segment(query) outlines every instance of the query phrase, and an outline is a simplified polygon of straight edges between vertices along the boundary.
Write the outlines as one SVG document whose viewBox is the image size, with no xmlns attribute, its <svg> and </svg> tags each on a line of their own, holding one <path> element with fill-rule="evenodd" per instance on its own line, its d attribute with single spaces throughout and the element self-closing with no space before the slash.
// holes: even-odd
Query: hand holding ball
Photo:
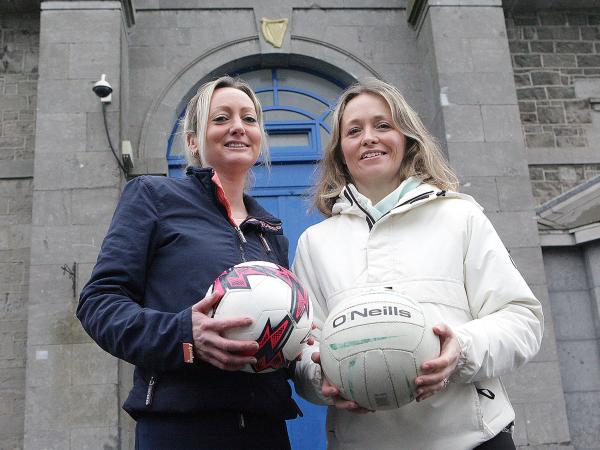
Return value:
<svg viewBox="0 0 600 450">
<path fill-rule="evenodd" d="M 222 335 L 228 339 L 257 341 L 259 348 L 253 355 L 257 360 L 256 364 L 247 365 L 241 370 L 254 373 L 265 373 L 287 366 L 299 356 L 311 330 L 312 320 L 312 309 L 307 291 L 290 271 L 273 263 L 261 261 L 251 261 L 234 266 L 219 275 L 209 290 L 209 294 L 216 291 L 224 295 L 209 315 L 214 318 L 250 317 L 254 320 L 250 326 L 227 329 Z"/>
<path fill-rule="evenodd" d="M 415 399 L 416 388 L 414 380 L 420 373 L 420 367 L 423 362 L 437 357 L 440 353 L 440 342 L 418 303 L 391 290 L 379 289 L 343 301 L 342 305 L 330 312 L 321 332 L 320 355 L 321 365 L 326 377 L 339 388 L 341 397 L 354 401 L 362 407 L 371 410 L 379 410 L 399 408 Z"/>
</svg>

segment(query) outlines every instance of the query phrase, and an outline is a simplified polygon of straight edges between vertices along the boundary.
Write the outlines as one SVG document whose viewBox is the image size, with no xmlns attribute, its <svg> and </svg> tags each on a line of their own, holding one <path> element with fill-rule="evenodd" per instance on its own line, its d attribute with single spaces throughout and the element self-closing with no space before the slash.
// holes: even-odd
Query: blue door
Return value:
<svg viewBox="0 0 600 450">
<path fill-rule="evenodd" d="M 268 170 L 259 164 L 253 170 L 255 179 L 249 193 L 274 215 L 283 220 L 284 230 L 290 245 L 290 265 L 293 260 L 298 238 L 307 227 L 322 220 L 322 216 L 310 207 L 310 190 L 314 186 L 316 163 L 321 157 L 323 143 L 327 140 L 330 130 L 329 123 L 332 106 L 344 86 L 330 79 L 301 70 L 273 68 L 248 71 L 240 74 L 253 88 L 261 100 L 265 115 L 265 123 L 269 138 L 272 167 Z M 305 417 L 287 422 L 293 450 L 325 450 L 325 407 L 312 404 L 300 398 L 294 392 L 294 397 Z M 185 158 L 182 153 L 183 145 L 177 119 L 168 143 L 167 156 L 170 176 L 184 176 Z"/>
</svg>

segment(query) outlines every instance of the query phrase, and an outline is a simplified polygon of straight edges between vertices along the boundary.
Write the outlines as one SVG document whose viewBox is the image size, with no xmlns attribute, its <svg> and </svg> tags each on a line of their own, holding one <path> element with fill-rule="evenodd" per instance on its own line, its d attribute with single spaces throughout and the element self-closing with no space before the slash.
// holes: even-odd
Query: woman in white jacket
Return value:
<svg viewBox="0 0 600 450">
<path fill-rule="evenodd" d="M 391 288 L 420 302 L 441 343 L 441 356 L 422 365 L 422 374 L 417 377 L 417 401 L 395 410 L 368 412 L 353 402 L 340 397 L 338 389 L 323 377 L 319 362 L 318 344 L 307 348 L 296 369 L 295 386 L 301 395 L 313 402 L 328 404 L 328 449 L 514 449 L 511 435 L 514 412 L 499 377 L 521 366 L 536 354 L 540 345 L 543 328 L 541 306 L 515 267 L 506 249 L 478 204 L 469 196 L 455 192 L 458 182 L 428 131 L 397 89 L 377 79 L 369 79 L 343 92 L 333 115 L 332 135 L 321 164 L 321 178 L 316 189 L 315 206 L 329 218 L 307 229 L 300 238 L 293 269 L 309 290 L 314 303 L 316 336 L 330 310 L 362 290 L 377 287 Z"/>
</svg>

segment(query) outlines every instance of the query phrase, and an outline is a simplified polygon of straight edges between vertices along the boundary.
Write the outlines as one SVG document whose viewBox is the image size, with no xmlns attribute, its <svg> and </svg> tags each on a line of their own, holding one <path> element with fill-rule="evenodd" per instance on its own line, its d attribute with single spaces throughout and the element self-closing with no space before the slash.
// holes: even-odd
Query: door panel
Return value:
<svg viewBox="0 0 600 450">
<path fill-rule="evenodd" d="M 254 187 L 249 193 L 266 209 L 275 216 L 282 220 L 285 234 L 289 241 L 289 262 L 292 263 L 298 238 L 307 227 L 324 219 L 317 211 L 310 211 L 309 192 L 312 187 L 314 168 L 314 164 L 289 164 L 287 165 L 273 165 L 269 175 L 264 168 L 255 168 L 256 181 Z M 305 416 L 287 422 L 288 429 L 293 450 L 325 450 L 325 419 L 326 407 L 312 404 L 297 396 L 294 389 L 294 398 Z"/>
</svg>

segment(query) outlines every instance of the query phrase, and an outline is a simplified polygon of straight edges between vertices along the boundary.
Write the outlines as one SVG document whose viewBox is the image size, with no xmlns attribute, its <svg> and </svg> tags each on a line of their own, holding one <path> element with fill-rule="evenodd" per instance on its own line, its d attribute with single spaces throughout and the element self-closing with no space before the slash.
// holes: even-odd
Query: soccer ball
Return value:
<svg viewBox="0 0 600 450">
<path fill-rule="evenodd" d="M 276 264 L 262 261 L 250 261 L 235 266 L 225 271 L 217 277 L 208 293 L 215 291 L 222 293 L 222 297 L 210 315 L 215 318 L 250 317 L 254 320 L 251 326 L 232 328 L 223 333 L 224 337 L 236 340 L 255 340 L 259 345 L 259 350 L 253 355 L 257 360 L 257 364 L 249 364 L 240 370 L 253 373 L 264 373 L 286 367 L 298 357 L 311 331 L 312 319 L 312 309 L 307 291 L 299 282 L 292 272 Z"/>
<path fill-rule="evenodd" d="M 414 381 L 420 371 L 421 364 L 425 361 L 438 357 L 440 353 L 440 342 L 418 303 L 394 291 L 379 288 L 345 300 L 342 305 L 331 312 L 323 325 L 320 347 L 322 368 L 326 377 L 340 389 L 340 395 L 370 410 L 381 410 L 398 408 L 414 400 L 416 388 Z"/>
</svg>

